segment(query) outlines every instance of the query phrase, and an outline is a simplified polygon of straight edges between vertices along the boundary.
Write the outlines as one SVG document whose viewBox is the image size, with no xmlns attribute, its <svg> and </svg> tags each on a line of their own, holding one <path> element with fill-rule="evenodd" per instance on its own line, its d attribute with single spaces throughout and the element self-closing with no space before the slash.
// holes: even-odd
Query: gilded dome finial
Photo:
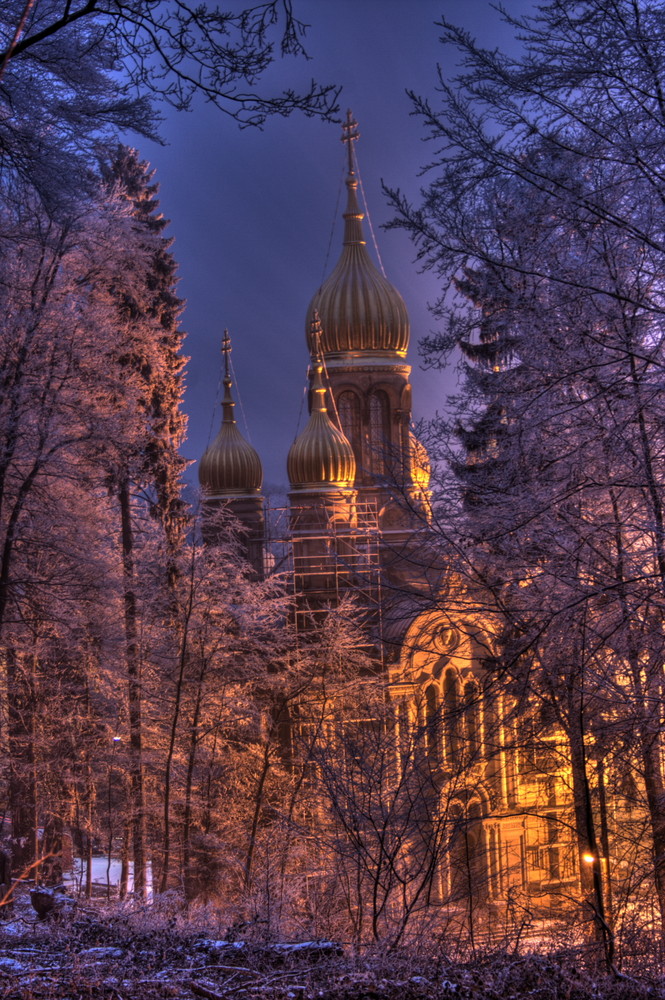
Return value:
<svg viewBox="0 0 665 1000">
<path fill-rule="evenodd" d="M 231 341 L 228 329 L 225 328 L 222 343 L 222 352 L 224 363 L 224 376 L 223 380 L 224 390 L 224 394 L 222 402 L 223 414 L 223 423 L 229 424 L 235 424 L 234 408 L 235 404 L 231 394 L 232 380 L 230 374 L 230 363 Z"/>
<path fill-rule="evenodd" d="M 224 375 L 225 379 L 229 377 L 231 341 L 228 328 L 225 328 L 223 336 L 221 349 L 224 362 Z"/>
<path fill-rule="evenodd" d="M 321 354 L 321 345 L 322 329 L 318 312 L 315 310 L 310 327 L 310 333 L 312 346 L 311 363 L 311 373 L 312 411 L 316 410 L 323 413 L 328 413 L 325 401 L 326 390 L 323 384 L 323 364 Z"/>
<path fill-rule="evenodd" d="M 348 108 L 346 121 L 342 125 L 342 134 L 341 141 L 347 145 L 348 161 L 348 171 L 350 175 L 354 173 L 353 163 L 354 161 L 353 146 L 353 142 L 359 138 L 360 134 L 357 121 L 353 117 L 351 110 Z"/>
</svg>

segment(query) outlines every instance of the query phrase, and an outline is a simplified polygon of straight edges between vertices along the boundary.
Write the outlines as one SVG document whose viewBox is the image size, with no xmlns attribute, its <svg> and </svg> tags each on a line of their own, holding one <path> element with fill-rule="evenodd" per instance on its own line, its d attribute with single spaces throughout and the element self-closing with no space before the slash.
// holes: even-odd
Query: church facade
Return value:
<svg viewBox="0 0 665 1000">
<path fill-rule="evenodd" d="M 402 297 L 375 266 L 366 248 L 354 155 L 357 127 L 349 116 L 344 128 L 348 167 L 343 246 L 336 267 L 312 298 L 305 321 L 310 359 L 310 420 L 288 452 L 288 533 L 297 610 L 303 629 L 351 593 L 364 611 L 370 655 L 385 706 L 381 720 L 363 720 L 367 737 L 360 752 L 346 752 L 359 782 L 388 744 L 390 763 L 375 808 L 385 810 L 388 801 L 403 829 L 400 838 L 404 876 L 399 907 L 417 906 L 419 911 L 462 932 L 498 942 L 508 926 L 534 926 L 558 920 L 573 898 L 583 897 L 585 879 L 574 838 L 568 760 L 554 729 L 547 728 L 525 739 L 521 720 L 496 675 L 492 615 L 465 612 L 464 585 L 449 578 L 445 565 L 426 546 L 429 515 L 429 460 L 412 429 L 408 314 Z M 234 420 L 227 340 L 222 426 L 200 463 L 200 479 L 207 506 L 228 505 L 242 525 L 248 556 L 259 576 L 266 571 L 266 527 L 260 457 L 241 435 Z M 363 877 L 368 889 L 373 877 L 366 864 Z"/>
</svg>

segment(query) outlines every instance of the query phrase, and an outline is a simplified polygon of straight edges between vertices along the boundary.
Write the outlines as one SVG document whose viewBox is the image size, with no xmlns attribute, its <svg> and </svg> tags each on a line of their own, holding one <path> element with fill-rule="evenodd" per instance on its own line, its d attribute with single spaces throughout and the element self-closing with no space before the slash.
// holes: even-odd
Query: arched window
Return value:
<svg viewBox="0 0 665 1000">
<path fill-rule="evenodd" d="M 342 430 L 352 446 L 358 470 L 362 467 L 362 456 L 360 410 L 359 400 L 355 393 L 348 391 L 343 391 L 337 399 L 337 407 Z"/>
<path fill-rule="evenodd" d="M 475 682 L 469 681 L 464 685 L 463 712 L 464 737 L 466 745 L 466 750 L 469 760 L 475 760 L 479 751 L 480 729 L 480 719 L 479 690 Z"/>
<path fill-rule="evenodd" d="M 375 391 L 369 398 L 369 432 L 370 454 L 370 471 L 376 475 L 385 475 L 387 471 L 386 454 L 389 444 L 389 406 L 386 394 L 381 391 Z"/>
<path fill-rule="evenodd" d="M 443 692 L 446 752 L 449 762 L 455 763 L 459 749 L 459 686 L 456 674 L 450 670 L 445 675 Z"/>
<path fill-rule="evenodd" d="M 430 684 L 426 690 L 426 702 L 425 707 L 426 719 L 425 732 L 426 748 L 432 759 L 432 763 L 436 765 L 440 762 L 440 710 L 438 702 L 438 695 L 437 690 L 434 684 Z"/>
</svg>

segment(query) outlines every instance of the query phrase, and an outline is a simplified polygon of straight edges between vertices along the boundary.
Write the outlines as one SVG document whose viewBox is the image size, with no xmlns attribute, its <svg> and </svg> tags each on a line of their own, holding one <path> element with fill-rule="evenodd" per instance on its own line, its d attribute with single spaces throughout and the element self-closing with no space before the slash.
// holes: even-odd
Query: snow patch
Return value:
<svg viewBox="0 0 665 1000">
<path fill-rule="evenodd" d="M 199 943 L 198 947 L 205 950 L 219 951 L 231 948 L 241 950 L 246 947 L 246 942 L 242 941 L 210 940 L 204 939 Z"/>
<path fill-rule="evenodd" d="M 9 972 L 14 971 L 22 971 L 25 969 L 25 965 L 21 962 L 15 959 L 8 957 L 0 957 L 0 972 L 5 971 Z"/>
<path fill-rule="evenodd" d="M 79 951 L 79 957 L 85 957 L 101 959 L 111 959 L 122 958 L 125 956 L 125 952 L 119 948 L 98 946 Z"/>
</svg>

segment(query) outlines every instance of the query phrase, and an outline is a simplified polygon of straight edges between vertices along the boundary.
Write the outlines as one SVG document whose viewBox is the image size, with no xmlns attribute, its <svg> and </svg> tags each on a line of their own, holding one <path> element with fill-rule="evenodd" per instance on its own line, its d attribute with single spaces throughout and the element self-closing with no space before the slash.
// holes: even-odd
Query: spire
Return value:
<svg viewBox="0 0 665 1000">
<path fill-rule="evenodd" d="M 346 122 L 343 124 L 341 141 L 347 146 L 348 162 L 348 173 L 346 184 L 348 193 L 346 210 L 343 215 L 345 222 L 343 245 L 366 245 L 362 224 L 364 216 L 359 207 L 357 197 L 358 182 L 354 168 L 355 158 L 353 143 L 357 141 L 360 136 L 357 122 L 353 119 L 352 112 L 348 109 Z"/>
<path fill-rule="evenodd" d="M 232 381 L 230 374 L 230 364 L 231 342 L 228 329 L 225 328 L 222 343 L 222 350 L 224 369 L 224 377 L 223 381 L 224 389 L 224 393 L 222 402 L 223 416 L 223 424 L 236 424 L 234 412 L 235 404 L 231 393 Z"/>
<path fill-rule="evenodd" d="M 199 481 L 206 494 L 211 496 L 228 497 L 258 495 L 262 485 L 263 474 L 260 459 L 254 448 L 244 439 L 237 426 L 234 413 L 235 404 L 232 394 L 232 380 L 230 374 L 230 364 L 231 342 L 228 330 L 224 330 L 222 345 L 224 375 L 223 379 L 224 391 L 222 403 L 223 417 L 218 435 L 203 455 L 199 467 Z"/>
<path fill-rule="evenodd" d="M 326 389 L 323 384 L 323 365 L 320 348 L 321 338 L 321 325 L 318 313 L 315 311 L 311 326 L 311 335 L 313 346 L 313 351 L 311 359 L 311 391 L 312 395 L 311 412 L 317 411 L 327 415 L 326 398 Z"/>
</svg>

